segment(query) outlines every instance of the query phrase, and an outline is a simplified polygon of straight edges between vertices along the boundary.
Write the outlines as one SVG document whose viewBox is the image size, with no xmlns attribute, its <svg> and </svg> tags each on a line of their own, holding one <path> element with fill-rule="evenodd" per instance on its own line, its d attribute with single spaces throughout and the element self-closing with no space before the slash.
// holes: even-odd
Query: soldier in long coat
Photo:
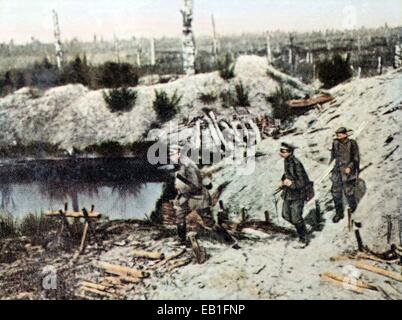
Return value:
<svg viewBox="0 0 402 320">
<path fill-rule="evenodd" d="M 356 210 L 357 206 L 355 195 L 355 191 L 360 168 L 360 161 L 359 148 L 357 142 L 349 137 L 347 128 L 341 127 L 336 132 L 336 138 L 333 143 L 331 153 L 331 158 L 330 163 L 335 159 L 335 164 L 331 175 L 332 185 L 331 192 L 333 197 L 336 213 L 333 219 L 333 223 L 337 223 L 344 218 L 344 211 L 343 194 L 345 194 L 349 207 L 353 213 Z"/>
<path fill-rule="evenodd" d="M 282 194 L 283 202 L 282 215 L 285 220 L 294 225 L 298 234 L 300 242 L 302 243 L 302 247 L 308 246 L 309 240 L 308 234 L 305 222 L 303 218 L 303 211 L 306 199 L 305 189 L 310 180 L 302 164 L 294 155 L 295 147 L 286 143 L 282 143 L 280 151 L 280 155 L 284 160 L 284 172 L 279 186 L 283 189 Z"/>
</svg>

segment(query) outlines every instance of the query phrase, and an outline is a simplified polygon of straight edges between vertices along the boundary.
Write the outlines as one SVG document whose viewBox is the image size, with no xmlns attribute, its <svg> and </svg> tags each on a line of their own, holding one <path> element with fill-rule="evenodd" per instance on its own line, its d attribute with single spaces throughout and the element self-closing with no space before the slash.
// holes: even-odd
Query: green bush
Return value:
<svg viewBox="0 0 402 320">
<path fill-rule="evenodd" d="M 235 85 L 236 97 L 236 105 L 239 106 L 244 107 L 248 107 L 250 106 L 249 95 L 249 91 L 244 87 L 242 82 L 240 81 L 239 83 Z"/>
<path fill-rule="evenodd" d="M 213 91 L 205 93 L 200 93 L 198 99 L 203 103 L 208 105 L 212 104 L 217 101 L 218 97 L 216 93 Z"/>
<path fill-rule="evenodd" d="M 106 157 L 119 157 L 123 155 L 125 151 L 125 147 L 118 142 L 116 141 L 106 141 L 99 144 L 90 145 L 84 149 L 84 152 L 93 153 L 95 153 L 101 156 Z"/>
<path fill-rule="evenodd" d="M 18 227 L 17 222 L 12 215 L 13 214 L 7 213 L 0 213 L 0 239 L 10 238 L 15 237 L 18 235 Z"/>
<path fill-rule="evenodd" d="M 51 155 L 54 156 L 60 155 L 64 155 L 65 150 L 60 149 L 58 144 L 54 144 L 46 142 L 33 141 L 27 144 L 21 144 L 0 146 L 0 157 L 10 158 L 19 157 L 29 156 L 36 157 L 42 157 Z"/>
<path fill-rule="evenodd" d="M 169 97 L 165 91 L 161 90 L 162 91 L 155 90 L 155 99 L 153 103 L 153 108 L 157 115 L 159 121 L 164 122 L 171 120 L 178 112 L 178 106 L 183 96 L 179 96 L 176 90 L 173 95 L 174 96 Z"/>
<path fill-rule="evenodd" d="M 109 88 L 130 87 L 135 87 L 138 83 L 138 76 L 134 66 L 128 63 L 121 63 L 107 62 L 99 67 L 98 73 L 99 75 L 97 81 L 99 87 Z"/>
<path fill-rule="evenodd" d="M 228 89 L 229 90 L 223 90 L 220 94 L 220 98 L 222 103 L 222 107 L 227 108 L 234 106 L 235 106 L 236 102 L 236 100 L 232 92 Z"/>
<path fill-rule="evenodd" d="M 137 96 L 137 92 L 126 88 L 119 89 L 113 89 L 108 92 L 103 92 L 103 97 L 109 109 L 112 113 L 117 112 L 128 112 L 132 110 L 136 102 Z"/>
<path fill-rule="evenodd" d="M 228 52 L 224 57 L 218 60 L 217 64 L 217 68 L 219 71 L 220 76 L 225 80 L 230 80 L 228 79 L 234 78 L 235 74 L 234 73 L 234 62 L 230 54 Z"/>
<path fill-rule="evenodd" d="M 72 83 L 73 84 L 79 83 L 89 87 L 91 83 L 92 74 L 91 76 L 91 70 L 87 62 L 85 54 L 82 60 L 78 54 L 75 59 L 67 64 L 63 69 L 61 76 L 61 83 L 66 84 Z"/>
<path fill-rule="evenodd" d="M 348 59 L 343 59 L 338 53 L 331 59 L 326 59 L 323 61 L 317 63 L 317 68 L 319 80 L 323 83 L 325 88 L 329 88 L 333 87 L 342 82 L 351 78 L 352 74 L 350 64 Z"/>
<path fill-rule="evenodd" d="M 292 116 L 291 110 L 289 106 L 287 105 L 286 101 L 290 100 L 294 98 L 292 95 L 291 91 L 283 86 L 280 86 L 280 88 L 277 88 L 274 94 L 266 98 L 267 102 L 271 103 L 273 112 L 273 116 L 275 119 L 279 119 L 283 121 L 290 119 Z"/>
</svg>

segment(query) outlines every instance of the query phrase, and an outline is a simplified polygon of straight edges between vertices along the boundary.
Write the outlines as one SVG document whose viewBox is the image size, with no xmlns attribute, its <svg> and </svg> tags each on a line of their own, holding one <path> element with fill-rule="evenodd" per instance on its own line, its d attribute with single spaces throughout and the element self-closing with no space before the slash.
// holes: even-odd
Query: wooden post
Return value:
<svg viewBox="0 0 402 320">
<path fill-rule="evenodd" d="M 194 233 L 190 233 L 188 236 L 188 237 L 190 241 L 198 264 L 201 264 L 205 262 L 207 257 L 205 250 L 201 248 L 196 238 L 196 234 Z"/>
<path fill-rule="evenodd" d="M 241 215 L 241 219 L 242 223 L 246 222 L 248 218 L 247 210 L 246 208 L 242 208 Z"/>
<path fill-rule="evenodd" d="M 270 214 L 268 210 L 267 209 L 264 213 L 265 218 L 265 222 L 268 224 L 270 223 Z"/>
<path fill-rule="evenodd" d="M 352 220 L 352 212 L 351 208 L 348 208 L 347 212 L 348 211 L 347 215 L 348 213 L 348 229 L 350 233 L 352 230 L 353 221 Z"/>
<path fill-rule="evenodd" d="M 386 216 L 387 222 L 387 243 L 390 244 L 392 236 L 392 227 L 393 227 L 392 223 L 392 219 L 390 215 L 388 215 Z"/>
<path fill-rule="evenodd" d="M 365 251 L 364 245 L 360 234 L 360 231 L 357 227 L 355 230 L 355 236 L 357 241 L 358 247 L 358 251 L 363 252 Z"/>
</svg>

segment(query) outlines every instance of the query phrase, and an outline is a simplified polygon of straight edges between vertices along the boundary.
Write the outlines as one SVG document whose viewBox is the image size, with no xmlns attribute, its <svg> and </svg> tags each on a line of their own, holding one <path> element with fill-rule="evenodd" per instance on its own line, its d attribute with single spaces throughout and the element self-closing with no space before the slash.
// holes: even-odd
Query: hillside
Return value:
<svg viewBox="0 0 402 320">
<path fill-rule="evenodd" d="M 188 78 L 181 78 L 173 82 L 148 86 L 140 86 L 131 89 L 137 90 L 138 94 L 136 105 L 131 112 L 119 114 L 111 113 L 107 108 L 102 95 L 103 90 L 91 91 L 81 85 L 69 85 L 47 90 L 40 98 L 32 97 L 28 88 L 24 88 L 10 95 L 0 99 L 0 144 L 11 144 L 18 140 L 23 144 L 27 144 L 33 141 L 49 142 L 55 144 L 60 144 L 60 147 L 69 150 L 74 147 L 79 148 L 109 140 L 114 140 L 123 143 L 128 143 L 140 140 L 142 136 L 148 132 L 152 123 L 156 121 L 156 114 L 152 108 L 152 104 L 155 98 L 155 90 L 165 90 L 170 97 L 175 91 L 182 96 L 178 114 L 174 120 L 179 121 L 184 118 L 194 117 L 202 113 L 201 109 L 207 106 L 198 99 L 200 93 L 208 93 L 213 92 L 218 96 L 223 90 L 232 89 L 240 80 L 248 90 L 251 104 L 249 110 L 254 113 L 270 113 L 269 108 L 265 100 L 265 96 L 273 92 L 278 86 L 278 82 L 267 76 L 265 59 L 255 57 L 243 56 L 238 59 L 235 70 L 236 77 L 227 82 L 222 79 L 218 73 L 201 74 Z M 223 114 L 233 112 L 229 109 L 224 109 L 219 101 L 207 107 Z M 299 93 L 301 96 L 310 90 L 307 86 L 294 89 L 295 94 Z"/>
</svg>

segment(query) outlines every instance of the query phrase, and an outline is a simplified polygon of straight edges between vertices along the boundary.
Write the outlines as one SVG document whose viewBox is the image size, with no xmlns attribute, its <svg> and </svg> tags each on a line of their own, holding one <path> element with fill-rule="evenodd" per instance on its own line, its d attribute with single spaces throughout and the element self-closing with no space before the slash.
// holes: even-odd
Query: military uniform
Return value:
<svg viewBox="0 0 402 320">
<path fill-rule="evenodd" d="M 356 211 L 357 203 L 355 197 L 355 192 L 357 180 L 359 172 L 360 160 L 358 144 L 352 139 L 347 138 L 343 140 L 334 140 L 331 153 L 331 162 L 335 159 L 335 165 L 333 169 L 331 178 L 332 182 L 332 186 L 331 191 L 335 206 L 337 217 L 335 220 L 343 218 L 344 205 L 343 204 L 343 194 L 345 194 L 349 206 L 352 211 Z M 352 171 L 348 174 L 344 171 L 348 168 Z"/>
<path fill-rule="evenodd" d="M 212 227 L 215 223 L 210 209 L 211 203 L 211 198 L 207 189 L 203 186 L 200 171 L 194 162 L 192 162 L 189 158 L 181 156 L 179 169 L 175 174 L 175 187 L 178 193 L 178 194 L 174 202 L 174 206 L 176 214 L 176 220 L 179 236 L 183 242 L 186 236 L 186 216 L 193 211 L 197 211 L 197 212 L 207 227 Z"/>
<path fill-rule="evenodd" d="M 292 154 L 284 160 L 284 173 L 282 177 L 282 182 L 286 179 L 292 181 L 291 187 L 284 187 L 282 194 L 283 201 L 282 215 L 284 219 L 295 226 L 299 236 L 302 241 L 307 241 L 307 229 L 303 217 L 303 211 L 306 198 L 305 192 L 305 188 L 309 182 L 309 178 L 301 162 Z"/>
</svg>

